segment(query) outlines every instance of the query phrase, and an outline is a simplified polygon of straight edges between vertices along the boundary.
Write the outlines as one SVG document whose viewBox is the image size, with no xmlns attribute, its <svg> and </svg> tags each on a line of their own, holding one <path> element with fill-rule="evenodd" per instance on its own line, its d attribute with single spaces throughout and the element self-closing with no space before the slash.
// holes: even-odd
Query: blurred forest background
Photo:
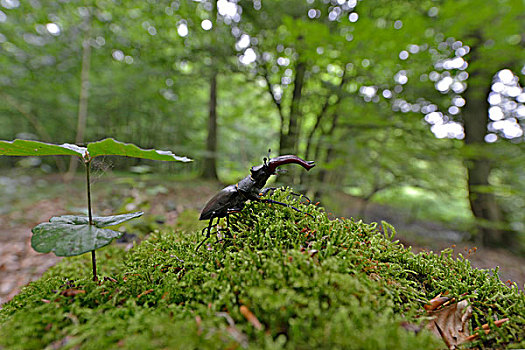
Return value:
<svg viewBox="0 0 525 350">
<path fill-rule="evenodd" d="M 232 183 L 247 175 L 250 166 L 260 164 L 271 148 L 271 156 L 294 153 L 319 165 L 310 173 L 291 170 L 279 181 L 320 198 L 328 207 L 339 194 L 360 201 L 356 215 L 365 217 L 368 203 L 385 204 L 408 211 L 414 219 L 440 222 L 472 235 L 481 244 L 525 251 L 525 91 L 522 86 L 525 73 L 525 2 L 521 0 L 480 1 L 476 0 L 173 0 L 0 0 L 0 139 L 26 138 L 55 143 L 82 143 L 110 137 L 146 148 L 167 149 L 196 160 L 190 165 L 159 164 L 129 160 L 111 160 L 115 170 L 148 169 L 156 173 L 172 173 Z M 0 168 L 27 167 L 32 172 L 74 173 L 76 165 L 63 159 L 0 158 Z M 343 204 L 335 214 L 346 214 Z"/>
</svg>

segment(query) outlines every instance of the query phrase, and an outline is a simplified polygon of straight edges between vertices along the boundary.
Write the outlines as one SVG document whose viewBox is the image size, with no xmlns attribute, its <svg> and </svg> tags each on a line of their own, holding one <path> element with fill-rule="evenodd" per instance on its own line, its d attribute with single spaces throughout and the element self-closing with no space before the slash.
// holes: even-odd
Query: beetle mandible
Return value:
<svg viewBox="0 0 525 350">
<path fill-rule="evenodd" d="M 306 161 L 294 155 L 284 155 L 269 159 L 265 158 L 262 165 L 251 167 L 250 174 L 236 184 L 228 186 L 223 189 L 210 199 L 201 212 L 199 220 L 209 220 L 208 226 L 203 229 L 203 233 L 207 229 L 206 238 L 197 246 L 196 251 L 210 237 L 213 220 L 217 218 L 216 226 L 220 219 L 224 217 L 228 218 L 230 214 L 241 211 L 248 200 L 277 204 L 289 207 L 297 211 L 301 212 L 299 209 L 284 203 L 269 199 L 260 198 L 272 188 L 263 189 L 270 176 L 276 174 L 276 170 L 279 166 L 292 163 L 299 164 L 308 171 L 315 166 L 314 161 Z"/>
</svg>

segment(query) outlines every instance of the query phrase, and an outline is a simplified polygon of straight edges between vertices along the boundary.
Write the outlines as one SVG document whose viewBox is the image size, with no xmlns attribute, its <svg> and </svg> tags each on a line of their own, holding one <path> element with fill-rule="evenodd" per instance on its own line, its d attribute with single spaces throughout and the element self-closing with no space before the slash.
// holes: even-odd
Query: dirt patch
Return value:
<svg viewBox="0 0 525 350">
<path fill-rule="evenodd" d="M 19 292 L 20 288 L 32 281 L 39 278 L 47 269 L 57 263 L 61 259 L 52 254 L 41 254 L 34 251 L 31 246 L 31 228 L 37 224 L 46 221 L 53 215 L 60 215 L 64 213 L 63 206 L 63 201 L 59 198 L 52 200 L 43 200 L 36 203 L 32 206 L 22 211 L 16 211 L 9 214 L 0 216 L 0 304 L 10 299 Z"/>
</svg>

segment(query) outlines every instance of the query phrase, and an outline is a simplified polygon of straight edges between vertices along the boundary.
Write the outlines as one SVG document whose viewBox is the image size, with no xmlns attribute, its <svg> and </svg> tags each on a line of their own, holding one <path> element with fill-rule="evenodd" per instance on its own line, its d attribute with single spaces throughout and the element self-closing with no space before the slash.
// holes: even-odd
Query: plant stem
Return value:
<svg viewBox="0 0 525 350">
<path fill-rule="evenodd" d="M 89 224 L 89 225 L 93 225 L 92 213 L 91 202 L 90 179 L 90 161 L 85 161 L 86 171 L 87 193 L 88 208 Z M 98 279 L 97 274 L 96 261 L 96 257 L 95 250 L 94 250 L 92 251 L 91 252 L 92 261 L 93 277 L 93 281 L 97 281 Z"/>
<path fill-rule="evenodd" d="M 98 281 L 97 273 L 96 262 L 96 254 L 94 249 L 93 251 L 91 251 L 92 264 L 93 274 L 93 281 Z"/>
</svg>

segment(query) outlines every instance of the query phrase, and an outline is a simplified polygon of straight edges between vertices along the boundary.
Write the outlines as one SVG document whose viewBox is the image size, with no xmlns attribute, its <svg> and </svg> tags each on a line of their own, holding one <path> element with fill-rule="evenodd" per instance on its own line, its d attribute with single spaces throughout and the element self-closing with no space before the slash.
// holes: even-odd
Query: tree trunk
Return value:
<svg viewBox="0 0 525 350">
<path fill-rule="evenodd" d="M 331 172 L 327 171 L 325 168 L 321 168 L 318 172 L 317 178 L 318 186 L 317 185 L 314 198 L 321 198 L 324 193 L 326 188 L 330 182 L 330 176 Z M 331 125 L 329 130 L 323 136 L 328 139 L 335 140 L 334 134 L 338 124 L 339 115 L 339 111 L 337 109 L 333 112 Z M 324 163 L 327 164 L 335 159 L 335 151 L 334 146 L 335 142 L 331 142 L 327 145 L 324 159 Z M 320 159 L 321 151 L 321 145 L 319 144 L 315 151 L 314 159 L 319 161 L 321 163 Z"/>
<path fill-rule="evenodd" d="M 217 146 L 217 72 L 215 71 L 211 74 L 210 85 L 209 109 L 208 124 L 208 132 L 206 146 L 206 154 L 203 166 L 203 178 L 217 180 L 218 178 L 216 170 Z"/>
<path fill-rule="evenodd" d="M 78 113 L 77 120 L 77 126 L 75 142 L 78 145 L 84 142 L 84 137 L 86 126 L 88 109 L 89 87 L 89 78 L 91 58 L 91 46 L 89 42 L 91 34 L 91 15 L 86 17 L 87 29 L 86 36 L 82 44 L 82 55 L 81 78 Z M 69 169 L 66 175 L 66 180 L 71 179 L 76 171 L 78 164 L 78 157 L 71 157 Z"/>
<path fill-rule="evenodd" d="M 306 68 L 306 64 L 303 62 L 299 62 L 296 67 L 296 73 L 294 81 L 294 87 L 290 111 L 287 126 L 287 131 L 283 130 L 285 125 L 281 125 L 280 154 L 296 154 L 300 131 L 299 125 L 301 101 L 302 97 L 302 90 Z"/>
<path fill-rule="evenodd" d="M 290 110 L 287 121 L 285 123 L 281 123 L 279 151 L 281 155 L 292 154 L 296 154 L 297 156 L 300 131 L 300 123 L 301 111 L 300 111 L 302 95 L 302 89 L 304 81 L 304 77 L 306 70 L 306 64 L 300 61 L 297 65 L 295 74 L 294 85 Z M 297 186 L 299 182 L 299 176 L 298 169 L 291 167 L 286 169 L 286 173 L 279 175 L 278 181 L 291 187 L 295 182 Z"/>
<path fill-rule="evenodd" d="M 337 122 L 337 111 L 333 112 L 333 120 L 329 133 L 324 132 L 325 135 L 319 136 L 315 148 L 314 147 L 313 137 L 320 128 L 322 120 L 329 114 L 328 111 L 331 108 L 336 108 L 341 101 L 341 97 L 344 86 L 347 80 L 346 77 L 346 71 L 344 71 L 343 75 L 336 91 L 336 95 L 337 99 L 330 105 L 330 100 L 333 95 L 332 93 L 327 94 L 326 98 L 317 117 L 314 125 L 307 137 L 306 142 L 305 159 L 311 159 L 311 153 L 315 154 L 314 160 L 316 160 L 320 152 L 320 148 L 324 146 L 322 141 L 324 136 L 331 136 L 335 129 Z M 303 171 L 300 178 L 300 183 L 305 184 L 312 183 L 313 178 L 308 176 Z M 328 147 L 332 147 L 332 143 L 329 143 Z M 313 148 L 315 152 L 310 152 Z"/>
<path fill-rule="evenodd" d="M 466 104 L 463 110 L 463 122 L 465 137 L 464 141 L 467 148 L 467 156 L 465 160 L 465 164 L 467 171 L 467 176 L 470 207 L 477 221 L 478 231 L 481 236 L 482 244 L 488 246 L 511 246 L 515 238 L 513 232 L 505 228 L 505 217 L 494 195 L 490 190 L 489 178 L 492 168 L 492 158 L 483 150 L 487 145 L 484 140 L 487 130 L 489 104 L 487 100 L 494 72 L 490 72 L 487 70 L 479 69 L 468 73 L 470 73 L 469 86 L 465 94 Z M 472 46 L 470 65 L 477 59 L 477 47 Z"/>
</svg>

